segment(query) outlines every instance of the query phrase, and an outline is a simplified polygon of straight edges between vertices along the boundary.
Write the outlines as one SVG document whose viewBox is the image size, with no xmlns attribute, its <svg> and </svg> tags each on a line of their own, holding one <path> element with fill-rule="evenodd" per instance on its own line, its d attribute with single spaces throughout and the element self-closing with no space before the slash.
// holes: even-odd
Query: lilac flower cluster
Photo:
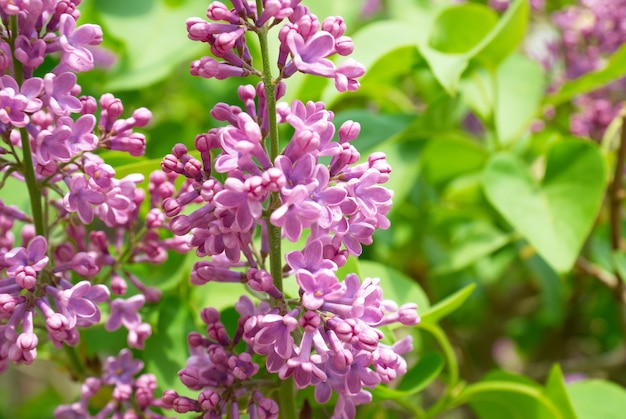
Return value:
<svg viewBox="0 0 626 419">
<path fill-rule="evenodd" d="M 145 301 L 154 302 L 160 298 L 160 291 L 145 285 L 126 270 L 125 264 L 140 262 L 162 263 L 170 248 L 184 250 L 187 246 L 179 239 L 160 240 L 158 231 L 166 219 L 159 207 L 169 188 L 159 188 L 168 180 L 161 172 L 151 178 L 150 211 L 145 222 L 140 219 L 140 207 L 147 194 L 136 186 L 144 180 L 142 174 L 117 178 L 115 170 L 96 154 L 96 150 L 118 150 L 137 156 L 144 154 L 145 137 L 133 129 L 146 126 L 152 115 L 146 108 L 136 109 L 129 118 L 122 118 L 124 109 L 120 100 L 108 93 L 97 98 L 81 95 L 76 74 L 94 68 L 93 48 L 102 41 L 102 30 L 96 25 L 77 26 L 79 0 L 31 0 L 27 1 L 0 1 L 0 93 L 0 189 L 9 181 L 23 181 L 29 193 L 31 213 L 0 201 L 0 372 L 4 371 L 10 362 L 30 364 L 35 359 L 39 342 L 44 336 L 36 332 L 36 324 L 47 331 L 47 339 L 57 347 L 77 345 L 80 327 L 87 327 L 100 322 L 102 315 L 99 304 L 104 303 L 111 308 L 105 328 L 112 331 L 123 325 L 129 330 L 128 345 L 140 349 L 151 332 L 150 325 L 142 321 L 138 311 Z M 126 300 L 120 298 L 112 300 L 111 294 L 125 295 L 128 280 L 138 289 L 138 294 Z M 49 72 L 38 78 L 41 64 L 47 59 L 58 64 Z M 20 241 L 12 232 L 21 227 Z"/>
<path fill-rule="evenodd" d="M 153 397 L 156 389 L 156 378 L 151 374 L 143 374 L 135 378 L 136 374 L 142 370 L 144 365 L 142 361 L 133 359 L 131 352 L 127 349 L 123 349 L 117 357 L 108 357 L 104 365 L 101 377 L 88 377 L 82 385 L 80 400 L 71 404 L 58 406 L 53 413 L 56 419 L 70 419 L 79 418 L 84 419 L 113 417 L 118 418 L 133 418 L 160 419 L 165 418 L 151 409 L 163 407 L 162 401 Z M 112 399 L 97 412 L 92 414 L 89 409 L 90 400 L 106 388 L 111 388 Z"/>
<path fill-rule="evenodd" d="M 572 5 L 554 14 L 552 18 L 562 34 L 562 52 L 565 69 L 564 79 L 575 79 L 589 72 L 601 69 L 607 58 L 626 42 L 626 28 L 625 21 L 626 0 L 581 0 L 579 5 Z M 574 102 L 577 111 L 570 119 L 570 129 L 575 135 L 590 137 L 597 140 L 601 139 L 610 122 L 617 116 L 625 100 L 626 79 L 620 79 L 596 91 L 577 97 Z"/>
<path fill-rule="evenodd" d="M 387 181 L 391 170 L 383 153 L 373 153 L 364 162 L 351 142 L 360 134 L 360 124 L 348 120 L 337 129 L 333 123 L 334 114 L 321 102 L 277 102 L 285 93 L 284 79 L 297 72 L 332 78 L 338 91 L 355 90 L 364 67 L 350 59 L 337 66 L 326 57 L 334 54 L 347 55 L 353 50 L 352 41 L 344 35 L 345 25 L 339 16 L 320 21 L 296 0 L 268 0 L 258 3 L 264 10 L 257 10 L 254 2 L 234 1 L 232 11 L 218 1 L 208 5 L 207 18 L 228 23 L 210 23 L 195 17 L 186 22 L 190 39 L 209 43 L 214 57 L 204 57 L 192 63 L 190 73 L 204 77 L 259 76 L 264 80 L 256 85 L 244 85 L 237 90 L 244 107 L 221 103 L 212 108 L 211 117 L 226 124 L 195 137 L 196 158 L 180 143 L 162 161 L 163 172 L 185 178 L 179 191 L 162 202 L 166 216 L 172 217 L 169 226 L 176 235 L 187 238 L 201 260 L 194 265 L 190 280 L 195 286 L 213 282 L 240 282 L 262 300 L 256 307 L 248 297 L 242 297 L 235 307 L 240 316 L 236 332 L 229 337 L 217 311 L 206 307 L 201 315 L 206 327 L 206 337 L 192 331 L 187 338 L 191 355 L 179 376 L 186 387 L 200 392 L 196 400 L 167 390 L 162 401 L 179 413 L 200 412 L 202 417 L 238 416 L 243 408 L 252 417 L 277 417 L 279 405 L 267 396 L 267 377 L 276 374 L 281 381 L 292 377 L 298 389 L 315 385 L 315 399 L 325 404 L 335 392 L 338 396 L 334 417 L 355 417 L 356 405 L 369 402 L 372 396 L 366 389 L 388 382 L 407 371 L 402 354 L 411 350 L 410 336 L 393 344 L 384 344 L 381 326 L 392 324 L 414 325 L 419 322 L 415 304 L 399 305 L 383 298 L 379 280 L 348 273 L 341 281 L 339 271 L 350 257 L 358 257 L 376 229 L 390 227 L 386 215 L 391 207 L 392 192 L 381 185 Z M 272 80 L 267 67 L 254 69 L 245 33 L 257 33 L 262 43 L 267 30 L 284 22 L 279 30 L 278 76 Z M 279 238 L 303 244 L 303 249 L 288 252 L 275 270 L 275 259 L 283 256 L 276 250 L 275 229 Z M 280 125 L 287 126 L 291 136 L 282 151 L 274 153 L 273 135 Z M 296 282 L 298 295 L 290 296 L 283 287 L 283 281 Z M 257 361 L 265 359 L 264 369 Z"/>
</svg>

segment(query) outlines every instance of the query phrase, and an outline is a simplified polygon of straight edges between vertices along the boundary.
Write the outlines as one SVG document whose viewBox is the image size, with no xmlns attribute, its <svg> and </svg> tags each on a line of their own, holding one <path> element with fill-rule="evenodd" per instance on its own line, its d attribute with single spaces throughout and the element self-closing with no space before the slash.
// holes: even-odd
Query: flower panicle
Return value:
<svg viewBox="0 0 626 419">
<path fill-rule="evenodd" d="M 346 266 L 348 259 L 358 257 L 377 229 L 387 229 L 393 194 L 385 185 L 392 171 L 384 153 L 377 152 L 363 158 L 354 144 L 362 126 L 351 120 L 336 127 L 334 114 L 323 102 L 281 101 L 285 94 L 285 79 L 298 72 L 332 78 L 338 91 L 357 90 L 364 68 L 350 58 L 337 66 L 328 58 L 334 55 L 349 56 L 354 47 L 341 17 L 320 20 L 298 1 L 263 1 L 260 12 L 253 1 L 234 2 L 231 9 L 216 1 L 207 8 L 208 21 L 191 17 L 187 22 L 189 39 L 210 44 L 213 57 L 204 57 L 192 63 L 191 74 L 204 77 L 263 76 L 262 71 L 254 68 L 245 32 L 260 33 L 276 28 L 279 45 L 275 97 L 271 98 L 263 81 L 241 86 L 238 91 L 242 106 L 219 103 L 211 111 L 212 118 L 225 124 L 195 137 L 196 154 L 180 143 L 161 161 L 164 174 L 182 185 L 162 202 L 169 228 L 178 237 L 185 238 L 198 257 L 189 278 L 196 287 L 211 282 L 242 283 L 260 302 L 243 295 L 234 307 L 240 315 L 236 330 L 229 336 L 216 309 L 205 308 L 201 314 L 207 333 L 191 332 L 188 337 L 190 356 L 178 375 L 185 386 L 197 393 L 197 398 L 181 395 L 169 389 L 162 398 L 177 413 L 195 412 L 204 417 L 219 417 L 247 411 L 251 416 L 278 417 L 279 404 L 268 397 L 268 379 L 293 380 L 298 390 L 314 385 L 316 401 L 326 404 L 334 393 L 340 396 L 335 407 L 335 417 L 355 417 L 356 406 L 371 401 L 370 388 L 390 382 L 407 371 L 407 364 L 402 355 L 412 349 L 410 336 L 393 344 L 387 344 L 380 326 L 395 324 L 411 326 L 420 322 L 416 304 L 401 305 L 384 299 L 379 278 L 360 278 L 353 272 L 340 279 L 339 269 Z M 273 277 L 269 267 L 272 248 L 270 229 L 279 228 L 281 239 L 303 245 L 302 249 L 286 252 L 281 278 Z M 276 157 L 271 155 L 267 142 L 275 126 L 269 126 L 272 119 L 292 134 Z M 282 288 L 283 281 L 291 281 L 299 291 L 292 296 Z M 275 109 L 275 118 L 270 118 L 270 109 Z"/>
</svg>

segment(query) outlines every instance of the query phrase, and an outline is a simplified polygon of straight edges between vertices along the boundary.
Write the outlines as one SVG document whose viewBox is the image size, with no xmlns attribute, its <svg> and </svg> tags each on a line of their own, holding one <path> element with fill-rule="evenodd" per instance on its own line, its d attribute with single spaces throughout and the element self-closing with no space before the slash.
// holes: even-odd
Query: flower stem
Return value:
<svg viewBox="0 0 626 419">
<path fill-rule="evenodd" d="M 34 225 L 35 225 L 36 234 L 45 236 L 43 211 L 42 208 L 41 195 L 35 174 L 29 137 L 26 129 L 20 129 L 22 149 L 23 151 L 22 162 L 24 171 L 24 175 L 29 195 Z M 24 80 L 24 74 L 21 62 L 13 57 L 14 72 L 14 77 L 18 85 L 21 86 Z M 15 58 L 14 49 L 14 40 L 18 33 L 18 16 L 11 16 L 10 21 L 12 41 L 9 42 L 12 54 Z"/>
<path fill-rule="evenodd" d="M 267 33 L 269 28 L 265 25 L 257 32 L 261 51 L 263 70 L 263 81 L 266 98 L 269 133 L 269 153 L 270 161 L 274 161 L 279 153 L 279 140 L 276 110 L 276 83 L 272 78 Z M 274 281 L 275 286 L 282 292 L 284 292 L 283 284 L 281 239 L 281 228 L 271 224 L 268 214 L 267 222 L 269 245 L 270 273 Z M 279 414 L 281 419 L 289 419 L 298 417 L 295 403 L 293 379 L 289 378 L 280 382 L 279 395 Z M 272 210 L 279 201 L 278 193 L 274 192 L 270 197 L 268 208 L 270 215 Z M 257 11 L 259 17 L 263 10 L 263 0 L 256 0 Z M 281 311 L 288 311 L 284 298 L 275 302 L 281 307 Z"/>
<path fill-rule="evenodd" d="M 276 84 L 272 77 L 267 34 L 268 28 L 265 26 L 259 29 L 258 35 L 261 52 L 263 68 L 263 80 L 267 103 L 269 134 L 269 153 L 270 159 L 273 163 L 279 152 L 279 142 L 278 127 L 276 113 Z M 268 217 L 267 222 L 269 242 L 270 273 L 272 276 L 276 287 L 283 293 L 282 269 L 281 236 L 281 229 L 271 224 Z M 269 207 L 270 211 L 274 206 L 274 203 L 278 202 L 278 194 L 274 192 L 270 198 Z M 262 7 L 261 1 L 257 1 L 257 8 Z M 262 9 L 257 12 L 260 13 Z"/>
</svg>

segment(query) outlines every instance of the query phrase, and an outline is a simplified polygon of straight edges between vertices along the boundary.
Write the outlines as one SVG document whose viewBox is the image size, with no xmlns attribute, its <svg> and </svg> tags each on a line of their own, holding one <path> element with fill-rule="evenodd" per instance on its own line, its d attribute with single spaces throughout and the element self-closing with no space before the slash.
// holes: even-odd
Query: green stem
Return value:
<svg viewBox="0 0 626 419">
<path fill-rule="evenodd" d="M 267 104 L 269 133 L 269 148 L 269 153 L 270 161 L 274 161 L 279 153 L 279 139 L 276 112 L 276 84 L 272 77 L 267 33 L 269 28 L 265 25 L 257 32 L 260 45 L 263 69 L 263 81 Z M 282 292 L 284 291 L 283 284 L 281 238 L 281 229 L 271 224 L 268 214 L 267 222 L 269 245 L 269 259 L 270 271 L 276 287 Z M 293 378 L 280 381 L 279 396 L 279 414 L 281 419 L 289 419 L 298 417 L 295 401 Z M 278 193 L 272 193 L 268 205 L 269 215 L 279 201 Z M 281 307 L 281 311 L 286 311 L 288 307 L 284 298 L 274 302 Z M 263 12 L 263 0 L 256 0 L 258 16 Z"/>
<path fill-rule="evenodd" d="M 445 392 L 434 405 L 430 407 L 426 413 L 426 417 L 432 418 L 449 409 L 454 406 L 454 399 L 453 395 L 457 390 L 459 382 L 459 366 L 452 345 L 447 337 L 445 333 L 439 325 L 426 322 L 423 322 L 418 326 L 432 335 L 440 346 L 447 364 L 449 377 Z"/>
<path fill-rule="evenodd" d="M 623 178 L 626 165 L 626 108 L 623 108 L 621 112 L 622 123 L 621 132 L 616 164 L 612 182 L 609 186 L 608 194 L 609 198 L 610 229 L 611 237 L 611 247 L 614 252 L 619 252 L 622 248 L 622 228 L 621 230 L 622 205 L 624 197 Z M 624 303 L 624 279 L 616 269 L 615 275 L 617 279 L 613 291 L 615 301 L 616 301 L 619 320 L 622 329 L 626 334 L 626 306 Z"/>
<path fill-rule="evenodd" d="M 293 379 L 294 378 L 290 377 L 285 380 L 281 380 L 280 384 L 279 393 L 279 404 L 280 408 L 279 413 L 279 419 L 291 419 L 299 417 L 295 403 L 295 397 L 294 390 Z"/>
<path fill-rule="evenodd" d="M 83 381 L 86 376 L 86 373 L 82 364 L 76 352 L 75 348 L 64 344 L 64 349 L 71 366 L 74 377 L 79 381 Z"/>
<path fill-rule="evenodd" d="M 269 138 L 269 153 L 270 161 L 274 161 L 279 152 L 279 142 L 278 127 L 276 113 L 276 85 L 272 77 L 271 70 L 267 33 L 269 29 L 265 26 L 259 29 L 258 36 L 260 45 L 263 68 L 263 80 L 266 97 L 268 114 Z M 270 273 L 274 280 L 276 286 L 282 293 L 283 289 L 282 272 L 281 229 L 271 224 L 268 217 L 267 221 L 269 240 Z M 269 202 L 269 210 L 273 209 L 274 204 L 278 202 L 278 194 L 273 192 Z M 257 8 L 261 7 L 258 12 L 260 15 L 262 8 L 262 2 L 257 0 Z"/>
<path fill-rule="evenodd" d="M 36 178 L 32 157 L 32 151 L 30 146 L 30 142 L 28 134 L 24 128 L 20 129 L 23 156 L 22 161 L 25 180 L 29 194 L 33 220 L 35 227 L 36 234 L 45 236 L 44 221 L 41 198 L 42 198 Z M 17 84 L 21 86 L 24 80 L 24 76 L 22 64 L 15 58 L 13 59 L 14 69 L 14 76 Z M 17 24 L 17 16 L 11 16 L 10 20 L 11 30 L 11 40 L 10 45 L 14 57 L 14 40 L 15 36 L 18 32 Z"/>
</svg>

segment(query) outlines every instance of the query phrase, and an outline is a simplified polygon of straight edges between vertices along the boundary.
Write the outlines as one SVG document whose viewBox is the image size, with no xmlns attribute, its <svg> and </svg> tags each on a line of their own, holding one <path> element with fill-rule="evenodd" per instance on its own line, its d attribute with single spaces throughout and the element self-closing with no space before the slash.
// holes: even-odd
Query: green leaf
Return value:
<svg viewBox="0 0 626 419">
<path fill-rule="evenodd" d="M 615 271 L 624 281 L 626 278 L 626 253 L 622 250 L 613 251 L 611 255 Z"/>
<path fill-rule="evenodd" d="M 366 156 L 369 153 L 380 150 L 381 145 L 388 139 L 402 132 L 415 119 L 415 115 L 399 114 L 381 114 L 362 109 L 354 109 L 348 111 L 337 113 L 332 122 L 339 128 L 345 121 L 352 120 L 361 123 L 361 130 L 359 136 L 351 143 L 358 149 L 362 156 Z"/>
<path fill-rule="evenodd" d="M 144 175 L 145 179 L 147 180 L 152 172 L 158 170 L 161 168 L 160 164 L 163 159 L 151 159 L 149 160 L 141 159 L 132 163 L 122 165 L 115 167 L 116 178 L 120 179 L 128 175 L 133 174 L 140 174 Z"/>
<path fill-rule="evenodd" d="M 385 153 L 387 162 L 393 169 L 388 182 L 384 186 L 392 190 L 394 194 L 393 198 L 395 202 L 402 202 L 412 190 L 420 172 L 420 157 L 421 149 L 426 143 L 425 141 L 399 141 L 394 137 L 380 144 L 375 150 Z M 362 154 L 362 159 L 367 156 Z"/>
<path fill-rule="evenodd" d="M 490 70 L 495 70 L 498 66 L 509 54 L 515 50 L 525 35 L 528 23 L 529 9 L 528 0 L 515 0 L 498 22 L 494 26 L 488 16 L 487 7 L 474 4 L 456 5 L 442 11 L 437 15 L 433 24 L 422 29 L 430 34 L 430 43 L 422 41 L 419 46 L 420 51 L 429 64 L 435 76 L 448 93 L 455 94 L 460 77 L 472 61 Z M 468 35 L 465 42 L 449 35 L 443 38 L 441 34 L 449 32 L 452 25 L 456 25 L 454 33 L 471 23 L 463 16 L 468 13 L 474 16 L 481 16 L 478 20 L 491 29 L 486 33 L 483 29 L 478 33 L 484 35 L 478 43 L 473 35 Z M 451 46 L 442 46 L 446 42 L 455 43 Z M 471 49 L 464 51 L 470 44 L 476 44 Z M 433 48 L 433 39 L 436 46 L 440 49 Z"/>
<path fill-rule="evenodd" d="M 466 53 L 479 44 L 489 33 L 496 25 L 498 21 L 498 14 L 492 9 L 476 3 L 468 3 L 447 8 L 440 14 L 435 21 L 433 29 L 430 35 L 429 46 L 441 52 L 451 54 Z"/>
<path fill-rule="evenodd" d="M 550 148 L 546 161 L 545 174 L 541 182 L 532 176 L 527 165 L 510 153 L 501 153 L 494 156 L 486 167 L 483 182 L 487 197 L 491 203 L 499 212 L 519 233 L 523 235 L 538 252 L 557 272 L 566 272 L 572 267 L 592 226 L 601 204 L 605 185 L 604 162 L 595 144 L 575 139 L 558 142 Z"/>
<path fill-rule="evenodd" d="M 496 25 L 482 41 L 470 53 L 473 58 L 489 69 L 494 69 L 517 48 L 524 38 L 527 30 L 530 13 L 530 8 L 529 1 L 525 0 L 514 0 Z"/>
<path fill-rule="evenodd" d="M 626 75 L 626 45 L 622 45 L 609 59 L 603 68 L 594 72 L 588 73 L 576 79 L 568 81 L 562 85 L 561 89 L 546 98 L 544 103 L 554 105 L 558 105 L 571 99 L 576 96 L 590 92 L 599 88 Z"/>
<path fill-rule="evenodd" d="M 546 383 L 544 393 L 558 409 L 564 419 L 577 419 L 576 413 L 574 412 L 570 398 L 567 392 L 567 388 L 565 387 L 563 375 L 559 365 L 555 364 L 551 369 Z"/>
<path fill-rule="evenodd" d="M 367 68 L 373 66 L 379 59 L 392 51 L 402 47 L 411 46 L 415 46 L 420 35 L 415 26 L 408 22 L 396 20 L 385 20 L 368 24 L 352 36 L 353 42 L 356 47 L 351 57 L 361 63 Z M 397 63 L 402 66 L 404 63 Z"/>
<path fill-rule="evenodd" d="M 142 353 L 146 365 L 146 369 L 155 375 L 161 389 L 171 388 L 177 391 L 183 391 L 187 388 L 180 382 L 177 372 L 185 366 L 185 361 L 189 355 L 187 343 L 187 336 L 188 332 L 195 330 L 195 314 L 184 297 L 176 295 L 168 295 L 163 298 L 159 304 L 159 316 L 157 325 L 153 330 L 152 336 L 147 340 L 145 349 Z"/>
<path fill-rule="evenodd" d="M 618 385 L 608 381 L 598 380 L 593 379 L 580 381 L 570 384 L 566 388 L 574 410 L 579 419 L 594 419 L 598 418 L 607 419 L 622 419 L 626 410 L 626 390 Z"/>
<path fill-rule="evenodd" d="M 429 308 L 430 306 L 428 298 L 422 289 L 416 281 L 408 277 L 403 273 L 397 270 L 377 262 L 365 260 L 359 260 L 359 267 L 363 277 L 380 278 L 380 284 L 383 290 L 383 295 L 385 299 L 390 299 L 401 305 L 407 303 L 416 303 L 418 306 L 418 313 Z"/>
<path fill-rule="evenodd" d="M 95 0 L 106 33 L 120 40 L 126 46 L 120 64 L 114 69 L 106 88 L 115 90 L 132 89 L 146 86 L 167 77 L 174 68 L 181 63 L 200 55 L 206 46 L 188 39 L 185 24 L 187 18 L 194 16 L 202 16 L 207 10 L 194 1 L 179 1 L 173 4 L 160 0 Z"/>
<path fill-rule="evenodd" d="M 542 322 L 546 325 L 550 325 L 555 326 L 562 323 L 566 310 L 566 290 L 563 284 L 563 280 L 545 260 L 535 253 L 532 257 L 525 259 L 525 263 L 534 277 L 540 282 L 540 306 L 537 311 Z M 518 253 L 523 252 L 523 248 L 526 244 L 525 242 L 519 245 L 519 249 Z"/>
<path fill-rule="evenodd" d="M 488 157 L 487 152 L 479 145 L 466 135 L 460 134 L 456 135 L 444 133 L 429 141 L 422 158 L 423 164 L 423 173 L 433 184 L 438 185 L 454 180 L 463 175 L 481 170 L 486 162 Z"/>
<path fill-rule="evenodd" d="M 491 224 L 483 221 L 476 221 L 462 224 L 452 237 L 450 244 L 451 246 L 446 255 L 446 259 L 433 270 L 432 274 L 445 274 L 457 271 L 469 266 L 499 249 L 511 241 L 511 234 L 505 234 Z"/>
<path fill-rule="evenodd" d="M 475 284 L 470 284 L 439 302 L 424 313 L 420 314 L 422 322 L 435 323 L 444 317 L 452 313 L 462 305 L 472 293 L 476 286 Z"/>
<path fill-rule="evenodd" d="M 429 385 L 440 373 L 444 365 L 444 361 L 442 355 L 437 352 L 430 352 L 420 358 L 416 365 L 414 366 L 405 374 L 397 388 L 393 389 L 382 385 L 375 387 L 372 392 L 375 399 L 380 400 L 398 399 L 416 394 Z"/>
<path fill-rule="evenodd" d="M 407 372 L 396 389 L 397 391 L 404 392 L 408 395 L 415 394 L 424 388 L 438 376 L 442 369 L 444 364 L 443 356 L 438 352 L 431 352 L 422 356 L 416 365 Z"/>
<path fill-rule="evenodd" d="M 394 67 L 393 71 L 396 73 L 402 69 L 409 70 L 406 66 L 411 63 L 403 62 L 398 66 L 390 66 L 386 65 L 385 57 L 394 50 L 409 47 L 416 48 L 421 31 L 416 31 L 414 23 L 407 22 L 396 20 L 385 20 L 367 25 L 353 35 L 352 39 L 356 47 L 350 57 L 363 64 L 367 70 L 376 65 L 379 66 Z M 325 102 L 330 103 L 340 95 L 332 83 L 328 83 L 322 97 Z M 361 82 L 365 84 L 369 77 L 369 72 L 367 72 Z M 380 68 L 375 72 L 380 75 Z"/>
<path fill-rule="evenodd" d="M 500 143 L 507 144 L 513 142 L 528 128 L 531 122 L 536 116 L 545 93 L 546 79 L 542 68 L 534 61 L 520 54 L 513 54 L 500 65 L 496 73 L 496 81 L 497 87 L 495 115 L 495 125 Z"/>
<path fill-rule="evenodd" d="M 476 383 L 465 388 L 458 397 L 462 399 L 467 399 L 473 411 L 482 419 L 499 419 L 503 418 L 518 419 L 525 419 L 529 418 L 538 419 L 558 419 L 563 417 L 556 406 L 543 393 L 542 388 L 515 381 L 486 380 Z"/>
</svg>

